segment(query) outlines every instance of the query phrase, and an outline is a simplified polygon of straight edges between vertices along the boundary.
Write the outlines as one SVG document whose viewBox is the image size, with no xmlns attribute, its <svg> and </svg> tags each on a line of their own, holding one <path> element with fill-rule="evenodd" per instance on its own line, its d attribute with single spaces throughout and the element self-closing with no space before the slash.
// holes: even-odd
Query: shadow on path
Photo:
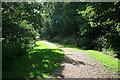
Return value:
<svg viewBox="0 0 120 80">
<path fill-rule="evenodd" d="M 79 65 L 87 65 L 82 61 L 77 61 L 67 56 L 65 56 L 64 61 L 63 63 L 67 63 L 78 66 Z"/>
<path fill-rule="evenodd" d="M 87 65 L 82 61 L 77 61 L 67 56 L 65 56 L 62 62 L 62 64 L 67 63 L 67 64 L 71 64 L 75 66 L 83 65 Z M 62 65 L 54 71 L 56 73 L 53 73 L 53 77 L 56 78 L 64 78 L 64 75 L 62 73 L 65 67 L 66 66 Z"/>
</svg>

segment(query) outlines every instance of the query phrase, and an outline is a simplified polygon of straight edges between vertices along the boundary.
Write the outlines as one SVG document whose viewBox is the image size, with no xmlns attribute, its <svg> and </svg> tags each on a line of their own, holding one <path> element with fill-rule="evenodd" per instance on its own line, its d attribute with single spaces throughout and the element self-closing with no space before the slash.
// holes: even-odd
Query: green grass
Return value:
<svg viewBox="0 0 120 80">
<path fill-rule="evenodd" d="M 110 69 L 113 70 L 114 74 L 115 73 L 118 71 L 120 71 L 120 64 L 119 66 L 120 60 L 114 58 L 114 57 L 104 54 L 101 52 L 96 51 L 92 50 L 87 50 L 86 52 L 90 53 L 91 56 L 100 63 L 102 64 L 100 65 L 106 66 L 106 67 L 109 71 Z"/>
<path fill-rule="evenodd" d="M 62 47 L 75 49 L 79 50 L 83 50 L 85 49 L 81 49 L 81 48 L 69 45 L 62 45 L 58 43 L 52 42 L 50 42 L 58 46 Z"/>
<path fill-rule="evenodd" d="M 111 70 L 115 73 L 118 73 L 116 72 L 120 71 L 120 60 L 118 59 L 113 58 L 115 57 L 110 56 L 98 51 L 94 50 L 86 50 L 76 47 L 75 47 L 68 45 L 62 45 L 57 43 L 53 43 L 61 47 L 69 48 L 77 50 L 80 50 L 90 53 L 90 56 L 102 65 L 106 67 L 108 69 L 106 70 Z"/>
<path fill-rule="evenodd" d="M 41 43 L 38 41 L 36 41 L 37 46 L 31 51 L 30 50 L 29 54 L 27 54 L 16 59 L 12 61 L 8 64 L 9 68 L 8 70 L 4 71 L 3 72 L 3 78 L 27 78 L 25 79 L 30 78 L 46 78 L 50 75 L 51 75 L 53 70 L 58 69 L 56 68 L 60 67 L 60 63 L 64 57 L 64 52 L 61 52 L 63 51 L 57 48 L 52 48 L 48 46 L 45 44 Z"/>
</svg>

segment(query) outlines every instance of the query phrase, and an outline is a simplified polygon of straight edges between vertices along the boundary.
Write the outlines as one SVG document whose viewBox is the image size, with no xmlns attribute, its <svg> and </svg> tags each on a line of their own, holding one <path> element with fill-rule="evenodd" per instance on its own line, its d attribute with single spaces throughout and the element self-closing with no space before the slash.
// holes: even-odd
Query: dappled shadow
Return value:
<svg viewBox="0 0 120 80">
<path fill-rule="evenodd" d="M 62 62 L 62 64 L 66 63 L 71 64 L 75 66 L 82 65 L 87 65 L 85 63 L 81 61 L 77 61 L 67 56 L 65 56 Z M 55 76 L 52 78 L 64 78 L 64 75 L 62 73 L 64 69 L 65 65 L 63 65 L 61 66 L 55 70 L 54 70 L 52 75 Z"/>
<path fill-rule="evenodd" d="M 46 51 L 50 52 L 53 52 L 53 54 L 55 50 L 62 51 L 61 49 L 57 49 L 56 47 L 55 49 L 51 48 L 53 49 L 47 48 L 43 49 L 34 49 L 33 52 L 36 53 L 38 53 L 41 52 L 39 53 L 44 52 L 48 52 Z M 34 51 L 35 51 L 36 52 L 34 52 Z"/>
<path fill-rule="evenodd" d="M 52 76 L 54 77 L 51 77 L 56 79 L 57 78 L 64 78 L 64 74 L 63 76 L 62 71 L 63 71 L 65 66 L 61 66 L 59 67 L 52 72 Z"/>
<path fill-rule="evenodd" d="M 46 76 L 47 75 L 51 75 L 51 74 L 53 70 L 54 69 L 60 66 L 59 64 L 62 60 L 62 59 L 64 56 L 64 54 L 61 54 L 58 52 L 62 50 L 59 49 L 34 49 L 32 53 L 27 56 L 29 60 L 30 61 L 31 61 L 29 65 L 29 67 L 30 65 L 32 70 L 33 70 L 31 74 L 30 73 L 28 70 L 29 73 L 27 74 L 34 76 L 33 78 L 37 78 L 40 77 L 41 78 Z"/>
<path fill-rule="evenodd" d="M 66 55 L 62 63 L 67 63 L 78 66 L 79 65 L 87 65 L 82 61 L 77 61 L 67 56 Z"/>
<path fill-rule="evenodd" d="M 13 70 L 12 68 L 10 73 L 7 73 L 3 76 L 7 75 L 5 76 L 8 76 L 8 78 L 17 78 L 15 77 L 20 78 L 43 78 L 47 76 L 48 75 L 52 75 L 53 70 L 58 68 L 59 66 L 60 68 L 60 64 L 62 60 L 64 57 L 64 55 L 61 49 L 51 49 L 47 48 L 49 49 L 43 48 L 45 49 L 35 49 L 31 52 L 29 53 L 31 54 L 26 54 L 25 56 L 14 63 L 15 65 L 13 66 Z M 15 71 L 14 69 L 16 69 L 16 73 Z M 5 78 L 4 76 L 3 78 Z"/>
</svg>

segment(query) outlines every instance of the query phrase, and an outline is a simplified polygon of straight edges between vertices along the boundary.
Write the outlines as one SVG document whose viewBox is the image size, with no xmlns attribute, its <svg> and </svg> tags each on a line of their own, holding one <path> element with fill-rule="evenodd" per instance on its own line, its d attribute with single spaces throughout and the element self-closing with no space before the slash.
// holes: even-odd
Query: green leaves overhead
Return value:
<svg viewBox="0 0 120 80">
<path fill-rule="evenodd" d="M 88 2 L 90 3 L 84 2 L 45 2 L 41 3 L 35 2 L 3 2 L 2 9 L 2 14 L 3 38 L 3 48 L 4 58 L 7 60 L 9 56 L 5 56 L 7 53 L 10 54 L 10 52 L 5 52 L 7 51 L 16 49 L 16 51 L 12 53 L 10 58 L 14 58 L 18 56 L 18 54 L 20 54 L 28 52 L 33 48 L 34 44 L 35 36 L 39 33 L 41 38 L 59 42 L 63 44 L 69 44 L 77 46 L 88 49 L 93 49 L 102 50 L 103 48 L 108 49 L 112 49 L 119 53 L 120 49 L 120 46 L 119 48 L 120 42 L 120 23 L 119 16 L 120 2 Z"/>
<path fill-rule="evenodd" d="M 84 47 L 82 46 L 88 47 L 88 46 L 93 49 L 97 49 L 101 50 L 106 47 L 110 49 L 114 49 L 114 50 L 116 49 L 112 46 L 114 42 L 111 41 L 113 41 L 112 35 L 120 36 L 119 33 L 119 25 L 118 23 L 120 22 L 118 18 L 119 16 L 119 6 L 120 2 L 92 2 L 88 3 L 78 2 L 71 3 L 73 2 L 55 3 L 57 2 L 51 3 L 46 3 L 48 2 L 42 4 L 44 4 L 42 15 L 43 15 L 43 20 L 42 24 L 44 25 L 42 33 L 48 39 L 54 39 L 54 37 L 59 36 L 60 36 L 64 37 L 63 41 L 59 41 L 62 42 L 68 41 L 66 40 L 71 38 L 65 38 L 68 37 L 75 36 L 76 40 L 75 43 L 76 41 L 77 46 L 79 46 Z M 119 40 L 115 42 L 119 44 L 120 40 Z M 105 43 L 106 45 L 103 46 L 101 45 Z M 84 42 L 84 45 L 81 44 Z M 68 40 L 69 41 L 71 40 Z M 72 45 L 72 42 L 71 43 Z M 117 49 L 118 51 L 118 48 Z"/>
<path fill-rule="evenodd" d="M 4 69 L 7 69 L 7 65 L 6 64 L 10 61 L 19 57 L 24 54 L 29 52 L 35 45 L 35 37 L 37 33 L 37 31 L 41 26 L 41 16 L 40 12 L 41 8 L 41 4 L 39 3 L 34 2 L 30 3 L 26 2 L 3 2 L 2 7 L 3 8 L 2 13 L 2 28 L 3 36 L 1 36 L 5 39 L 2 41 L 3 47 L 2 45 L 3 57 L 3 63 Z M 6 61 L 7 59 L 7 63 Z"/>
</svg>

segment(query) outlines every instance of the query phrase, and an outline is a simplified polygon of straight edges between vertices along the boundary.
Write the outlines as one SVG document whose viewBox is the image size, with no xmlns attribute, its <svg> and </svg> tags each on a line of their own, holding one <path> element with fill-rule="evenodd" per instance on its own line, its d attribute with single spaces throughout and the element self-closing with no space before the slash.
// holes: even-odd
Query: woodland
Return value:
<svg viewBox="0 0 120 80">
<path fill-rule="evenodd" d="M 37 47 L 38 43 L 36 43 L 36 36 L 38 36 L 40 40 L 45 40 L 58 43 L 62 45 L 68 45 L 76 47 L 87 50 L 94 50 L 103 52 L 108 55 L 112 56 L 119 59 L 120 57 L 120 21 L 119 17 L 120 13 L 120 2 L 2 2 L 2 63 L 3 73 L 7 76 L 11 77 L 11 75 L 6 75 L 7 72 L 15 72 L 9 70 L 9 69 L 14 66 L 12 65 L 21 66 L 13 62 L 19 59 L 18 61 L 21 61 L 22 57 L 28 56 L 29 53 L 36 47 Z M 54 57 L 57 57 L 58 63 L 63 57 L 63 55 L 54 55 Z M 45 72 L 40 72 L 42 73 L 49 72 L 53 69 L 49 68 L 50 69 L 42 68 L 46 70 Z M 41 51 L 42 53 L 46 51 L 41 49 L 44 47 L 44 44 L 40 44 Z M 48 54 L 41 55 L 35 55 L 40 57 L 41 59 L 46 57 L 45 56 Z M 25 72 L 21 73 L 20 77 L 24 75 L 25 76 L 29 76 L 24 74 L 24 73 Z M 51 49 L 47 49 L 48 53 L 52 51 Z M 37 57 L 34 57 L 34 58 L 30 60 L 33 60 Z M 14 73 L 13 77 L 17 73 Z M 30 58 L 26 58 L 27 60 Z M 45 74 L 41 74 L 42 76 Z M 51 64 L 54 64 L 54 60 L 53 63 Z M 55 64 L 54 67 L 56 67 Z M 22 63 L 25 61 L 21 62 Z"/>
</svg>

